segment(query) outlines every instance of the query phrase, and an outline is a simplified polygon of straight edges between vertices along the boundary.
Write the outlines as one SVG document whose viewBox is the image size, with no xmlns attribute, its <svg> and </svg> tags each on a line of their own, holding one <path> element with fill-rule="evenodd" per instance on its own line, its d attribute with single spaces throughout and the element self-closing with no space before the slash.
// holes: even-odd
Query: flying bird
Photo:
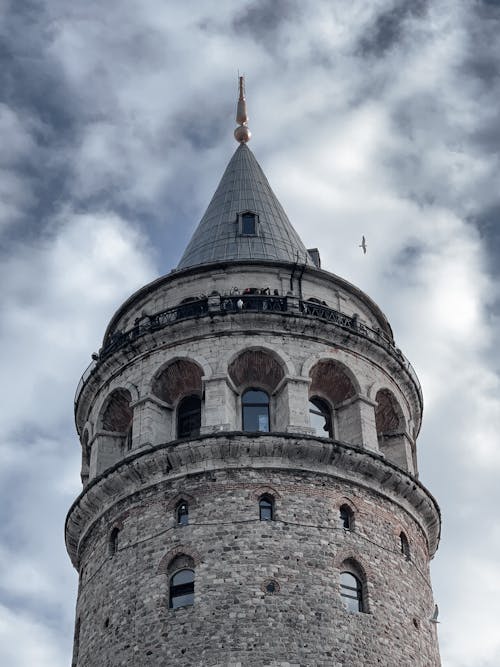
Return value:
<svg viewBox="0 0 500 667">
<path fill-rule="evenodd" d="M 362 239 L 362 241 L 360 245 L 357 247 L 361 247 L 363 249 L 363 253 L 366 254 L 367 245 L 366 244 L 365 236 L 363 234 Z"/>
</svg>

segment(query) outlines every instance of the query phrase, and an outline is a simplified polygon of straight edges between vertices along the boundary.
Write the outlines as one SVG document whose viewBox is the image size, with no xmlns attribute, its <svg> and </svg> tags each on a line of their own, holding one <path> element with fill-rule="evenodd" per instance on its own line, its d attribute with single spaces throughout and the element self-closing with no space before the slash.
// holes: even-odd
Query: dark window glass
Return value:
<svg viewBox="0 0 500 667">
<path fill-rule="evenodd" d="M 353 514 L 349 507 L 343 505 L 340 509 L 340 518 L 344 529 L 349 530 L 353 529 Z"/>
<path fill-rule="evenodd" d="M 266 392 L 256 389 L 249 389 L 242 395 L 242 413 L 243 431 L 247 431 L 254 432 L 258 431 L 263 432 L 269 432 L 269 398 Z"/>
<path fill-rule="evenodd" d="M 262 496 L 259 501 L 259 516 L 261 521 L 268 521 L 273 520 L 273 500 L 268 496 Z"/>
<path fill-rule="evenodd" d="M 359 579 L 350 572 L 342 572 L 340 576 L 340 589 L 344 604 L 348 611 L 357 612 L 363 612 L 362 585 Z"/>
<path fill-rule="evenodd" d="M 188 525 L 189 519 L 188 506 L 186 502 L 182 501 L 177 508 L 177 523 L 183 526 Z"/>
<path fill-rule="evenodd" d="M 195 396 L 189 396 L 181 400 L 178 408 L 177 423 L 177 435 L 179 438 L 192 437 L 196 437 L 200 434 L 201 418 L 201 401 L 199 397 Z"/>
<path fill-rule="evenodd" d="M 274 593 L 276 590 L 276 584 L 272 581 L 266 585 L 266 591 L 269 593 Z"/>
<path fill-rule="evenodd" d="M 169 607 L 175 609 L 179 607 L 193 605 L 194 603 L 194 571 L 190 569 L 184 569 L 177 572 L 171 577 L 170 584 Z"/>
<path fill-rule="evenodd" d="M 405 557 L 408 561 L 410 558 L 410 548 L 408 540 L 405 534 L 402 532 L 400 535 L 400 544 L 401 552 Z"/>
<path fill-rule="evenodd" d="M 315 397 L 310 399 L 309 404 L 310 423 L 318 437 L 322 437 L 329 438 L 333 437 L 332 429 L 331 414 L 329 407 L 324 401 Z"/>
<path fill-rule="evenodd" d="M 244 213 L 241 217 L 241 233 L 244 235 L 256 235 L 256 218 L 255 214 L 251 213 Z"/>
<path fill-rule="evenodd" d="M 119 530 L 118 528 L 114 528 L 111 532 L 109 542 L 109 551 L 110 555 L 114 555 L 117 552 L 118 548 L 119 534 Z"/>
</svg>

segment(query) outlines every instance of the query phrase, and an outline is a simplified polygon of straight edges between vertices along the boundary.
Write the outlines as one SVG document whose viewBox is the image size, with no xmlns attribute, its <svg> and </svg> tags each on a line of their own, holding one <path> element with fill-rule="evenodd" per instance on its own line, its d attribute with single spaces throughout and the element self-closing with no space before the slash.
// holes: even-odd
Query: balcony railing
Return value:
<svg viewBox="0 0 500 667">
<path fill-rule="evenodd" d="M 115 332 L 108 337 L 96 360 L 93 361 L 83 374 L 78 386 L 75 398 L 76 403 L 84 385 L 99 361 L 103 360 L 119 349 L 132 343 L 145 334 L 159 330 L 176 322 L 190 318 L 250 312 L 269 313 L 288 313 L 292 315 L 313 317 L 333 324 L 353 333 L 366 337 L 382 347 L 391 354 L 408 373 L 417 387 L 421 399 L 421 386 L 414 370 L 410 363 L 387 335 L 381 330 L 373 329 L 360 322 L 357 315 L 349 316 L 318 302 L 301 300 L 292 296 L 283 297 L 275 295 L 261 294 L 235 294 L 228 296 L 215 295 L 183 303 L 150 316 L 146 316 L 136 322 L 132 328 L 124 332 Z"/>
</svg>

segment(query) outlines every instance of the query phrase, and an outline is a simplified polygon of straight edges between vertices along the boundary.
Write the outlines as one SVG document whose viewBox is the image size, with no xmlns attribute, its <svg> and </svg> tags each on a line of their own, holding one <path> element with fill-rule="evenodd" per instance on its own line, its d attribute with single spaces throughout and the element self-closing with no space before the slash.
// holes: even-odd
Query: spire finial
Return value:
<svg viewBox="0 0 500 667">
<path fill-rule="evenodd" d="M 237 107 L 236 121 L 239 125 L 234 132 L 235 139 L 240 143 L 247 143 L 251 137 L 251 132 L 247 126 L 248 118 L 246 106 L 244 83 L 244 77 L 239 75 L 239 97 Z"/>
</svg>

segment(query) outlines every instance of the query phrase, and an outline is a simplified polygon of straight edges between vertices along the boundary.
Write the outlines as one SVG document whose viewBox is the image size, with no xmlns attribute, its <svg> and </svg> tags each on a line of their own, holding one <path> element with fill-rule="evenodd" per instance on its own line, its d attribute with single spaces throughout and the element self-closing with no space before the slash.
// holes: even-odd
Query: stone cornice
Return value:
<svg viewBox="0 0 500 667">
<path fill-rule="evenodd" d="M 237 432 L 220 432 L 203 435 L 193 440 L 179 440 L 130 452 L 128 456 L 88 484 L 69 510 L 66 521 L 66 545 L 73 564 L 78 565 L 79 549 L 95 523 L 117 503 L 140 491 L 163 482 L 185 476 L 224 469 L 271 468 L 287 471 L 298 470 L 328 475 L 368 489 L 387 498 L 408 512 L 419 525 L 426 536 L 431 558 L 437 549 L 440 535 L 440 511 L 435 499 L 417 479 L 406 473 L 377 453 L 341 442 L 288 433 L 256 434 Z"/>
</svg>

